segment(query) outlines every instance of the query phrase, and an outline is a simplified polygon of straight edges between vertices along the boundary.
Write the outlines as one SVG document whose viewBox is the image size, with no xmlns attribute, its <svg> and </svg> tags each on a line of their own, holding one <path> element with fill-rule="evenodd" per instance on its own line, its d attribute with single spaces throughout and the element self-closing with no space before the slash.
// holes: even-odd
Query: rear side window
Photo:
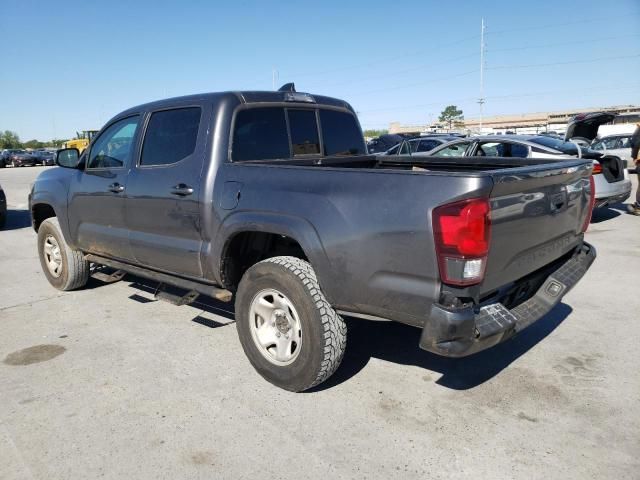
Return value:
<svg viewBox="0 0 640 480">
<path fill-rule="evenodd" d="M 289 122 L 293 155 L 320 154 L 320 145 L 315 111 L 311 110 L 288 110 Z"/>
<path fill-rule="evenodd" d="M 438 141 L 434 140 L 421 140 L 419 146 L 417 150 L 417 152 L 426 152 L 431 150 L 435 148 L 440 144 Z"/>
<path fill-rule="evenodd" d="M 527 158 L 529 154 L 529 150 L 527 146 L 520 144 L 511 144 L 511 157 L 523 158 Z"/>
<path fill-rule="evenodd" d="M 322 129 L 324 151 L 324 155 L 330 156 L 335 155 L 339 156 L 348 155 L 361 155 L 366 154 L 366 150 L 361 132 L 357 122 L 355 116 L 349 113 L 330 110 L 320 110 L 320 117 Z"/>
<path fill-rule="evenodd" d="M 284 108 L 276 107 L 247 109 L 239 111 L 236 117 L 232 145 L 232 157 L 233 161 L 259 160 L 289 158 L 290 156 L 289 140 Z"/>
<path fill-rule="evenodd" d="M 145 136 L 140 164 L 145 166 L 158 165 L 170 165 L 178 162 L 192 154 L 195 150 L 201 115 L 201 109 L 197 107 L 190 107 L 156 112 L 151 115 Z"/>
</svg>

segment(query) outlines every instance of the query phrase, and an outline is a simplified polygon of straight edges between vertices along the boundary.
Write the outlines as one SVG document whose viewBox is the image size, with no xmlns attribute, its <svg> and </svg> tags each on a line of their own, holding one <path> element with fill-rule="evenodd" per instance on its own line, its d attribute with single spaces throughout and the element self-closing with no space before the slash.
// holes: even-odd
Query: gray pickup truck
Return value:
<svg viewBox="0 0 640 480">
<path fill-rule="evenodd" d="M 117 280 L 126 272 L 160 282 L 159 296 L 184 305 L 202 294 L 235 303 L 236 326 L 243 349 L 255 369 L 271 383 L 294 392 L 312 388 L 330 377 L 342 360 L 347 334 L 343 316 L 393 320 L 423 329 L 419 347 L 441 355 L 455 357 L 475 353 L 509 338 L 548 313 L 581 278 L 596 257 L 595 249 L 583 241 L 594 201 L 590 161 L 477 157 L 457 158 L 368 156 L 358 119 L 350 105 L 341 100 L 298 92 L 291 86 L 275 92 L 223 92 L 169 99 L 130 108 L 109 121 L 82 155 L 75 149 L 59 150 L 56 161 L 60 167 L 45 171 L 37 178 L 30 195 L 30 209 L 43 271 L 50 283 L 61 291 L 81 288 L 96 271 Z"/>
</svg>

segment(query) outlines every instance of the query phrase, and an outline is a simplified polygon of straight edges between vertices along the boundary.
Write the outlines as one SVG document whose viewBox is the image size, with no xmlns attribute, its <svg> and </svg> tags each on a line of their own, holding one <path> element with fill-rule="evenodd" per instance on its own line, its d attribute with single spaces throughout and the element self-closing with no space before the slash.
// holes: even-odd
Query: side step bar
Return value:
<svg viewBox="0 0 640 480">
<path fill-rule="evenodd" d="M 196 301 L 200 294 L 193 290 L 191 290 L 181 295 L 171 292 L 167 290 L 164 284 L 160 284 L 154 295 L 156 299 L 168 302 L 176 306 L 181 306 L 190 304 Z"/>
<path fill-rule="evenodd" d="M 92 254 L 88 254 L 83 258 L 90 262 L 114 268 L 135 275 L 182 288 L 189 291 L 194 291 L 200 294 L 212 297 L 218 300 L 226 302 L 231 301 L 233 294 L 228 290 L 205 284 L 185 279 L 168 274 L 144 268 Z"/>
</svg>

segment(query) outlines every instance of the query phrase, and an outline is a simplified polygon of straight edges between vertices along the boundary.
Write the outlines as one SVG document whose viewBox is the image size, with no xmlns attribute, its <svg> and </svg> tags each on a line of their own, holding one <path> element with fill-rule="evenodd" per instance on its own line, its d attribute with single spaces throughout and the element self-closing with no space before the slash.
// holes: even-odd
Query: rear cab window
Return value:
<svg viewBox="0 0 640 480">
<path fill-rule="evenodd" d="M 252 107 L 240 110 L 236 115 L 232 137 L 231 161 L 235 162 L 263 160 L 289 159 L 302 156 L 339 156 L 366 155 L 367 151 L 361 131 L 355 115 L 349 112 L 319 108 L 299 108 L 293 107 Z"/>
</svg>

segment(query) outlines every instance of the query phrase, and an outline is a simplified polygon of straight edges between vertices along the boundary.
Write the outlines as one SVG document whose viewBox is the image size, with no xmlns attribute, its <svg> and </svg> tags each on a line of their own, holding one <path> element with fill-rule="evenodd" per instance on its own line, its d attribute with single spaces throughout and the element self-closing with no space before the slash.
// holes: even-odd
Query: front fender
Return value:
<svg viewBox="0 0 640 480">
<path fill-rule="evenodd" d="M 39 205 L 46 205 L 52 208 L 59 222 L 62 233 L 67 244 L 73 248 L 77 247 L 70 233 L 67 211 L 67 199 L 70 176 L 74 173 L 62 168 L 55 168 L 57 169 L 46 170 L 38 176 L 29 196 L 29 206 L 32 223 L 34 230 L 36 229 L 36 224 L 33 217 L 35 208 Z"/>
<path fill-rule="evenodd" d="M 287 214 L 256 211 L 238 211 L 229 215 L 223 220 L 214 242 L 212 256 L 216 263 L 214 270 L 221 280 L 221 269 L 222 259 L 228 245 L 235 235 L 242 232 L 259 232 L 276 234 L 286 236 L 298 242 L 315 271 L 316 275 L 325 295 L 330 303 L 336 298 L 332 291 L 330 279 L 331 266 L 318 232 L 310 222 L 304 218 Z"/>
</svg>

